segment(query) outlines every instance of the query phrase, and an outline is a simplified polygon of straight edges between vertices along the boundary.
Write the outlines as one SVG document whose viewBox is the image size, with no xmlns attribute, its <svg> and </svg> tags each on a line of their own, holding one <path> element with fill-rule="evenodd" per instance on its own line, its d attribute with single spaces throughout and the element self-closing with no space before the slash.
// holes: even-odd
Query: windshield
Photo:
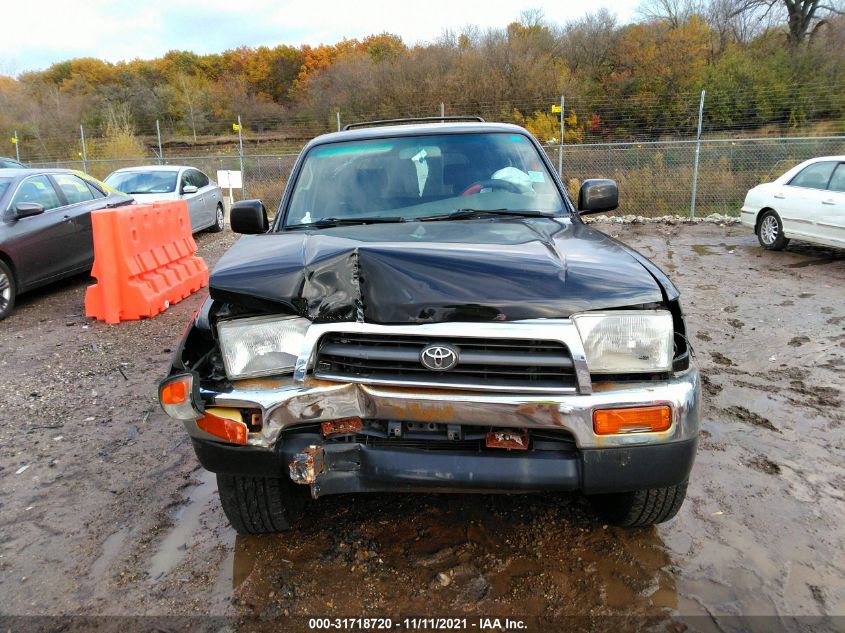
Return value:
<svg viewBox="0 0 845 633">
<path fill-rule="evenodd" d="M 525 135 L 508 133 L 422 135 L 332 143 L 315 147 L 306 156 L 294 189 L 285 221 L 285 227 L 331 220 L 354 220 L 358 218 L 388 218 L 395 221 L 442 216 L 468 210 L 507 212 L 561 213 L 566 207 L 534 145 Z"/>
<path fill-rule="evenodd" d="M 9 187 L 13 180 L 12 178 L 0 178 L 0 197 L 1 199 Z"/>
<path fill-rule="evenodd" d="M 115 172 L 106 178 L 105 183 L 118 191 L 128 194 L 142 194 L 171 193 L 176 191 L 177 171 L 153 171 L 145 172 L 128 171 L 124 172 Z"/>
</svg>

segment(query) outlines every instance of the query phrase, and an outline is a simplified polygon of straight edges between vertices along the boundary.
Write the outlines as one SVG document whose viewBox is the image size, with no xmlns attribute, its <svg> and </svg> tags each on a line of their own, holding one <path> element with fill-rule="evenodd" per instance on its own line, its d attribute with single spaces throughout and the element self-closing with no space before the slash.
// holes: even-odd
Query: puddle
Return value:
<svg viewBox="0 0 845 633">
<path fill-rule="evenodd" d="M 213 473 L 203 470 L 197 475 L 201 483 L 187 491 L 187 502 L 178 508 L 172 518 L 174 525 L 161 542 L 150 563 L 148 570 L 149 577 L 155 580 L 161 577 L 176 567 L 184 558 L 197 530 L 200 526 L 200 518 L 203 512 L 207 509 L 209 500 L 216 494 L 216 479 Z"/>
<path fill-rule="evenodd" d="M 257 558 L 257 554 L 261 544 L 261 539 L 257 537 L 252 537 L 237 535 L 235 541 L 234 548 L 229 566 L 230 572 L 229 576 L 230 580 L 229 585 L 232 590 L 237 589 L 247 579 L 254 569 Z"/>
<path fill-rule="evenodd" d="M 106 571 L 109 566 L 123 549 L 129 532 L 129 528 L 122 528 L 107 538 L 102 547 L 102 552 L 92 565 L 89 573 L 96 578 L 100 578 Z"/>
<path fill-rule="evenodd" d="M 718 247 L 724 249 L 729 254 L 734 253 L 740 246 L 733 244 L 729 244 L 721 241 L 718 245 L 710 244 L 695 244 L 691 245 L 691 249 L 698 255 L 703 256 L 713 255 L 718 254 L 713 249 Z"/>
</svg>

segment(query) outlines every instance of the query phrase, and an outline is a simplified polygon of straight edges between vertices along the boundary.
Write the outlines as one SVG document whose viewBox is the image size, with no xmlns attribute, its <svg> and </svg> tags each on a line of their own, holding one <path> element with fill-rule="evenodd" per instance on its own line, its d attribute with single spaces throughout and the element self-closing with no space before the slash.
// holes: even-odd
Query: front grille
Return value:
<svg viewBox="0 0 845 633">
<path fill-rule="evenodd" d="M 426 337 L 420 336 L 350 333 L 328 333 L 319 343 L 314 375 L 321 379 L 382 384 L 411 384 L 447 388 L 556 391 L 574 391 L 576 387 L 575 371 L 570 353 L 563 343 L 556 341 L 461 337 Z M 420 354 L 425 347 L 434 344 L 448 344 L 459 351 L 459 363 L 450 371 L 434 371 L 427 368 L 420 362 Z"/>
</svg>

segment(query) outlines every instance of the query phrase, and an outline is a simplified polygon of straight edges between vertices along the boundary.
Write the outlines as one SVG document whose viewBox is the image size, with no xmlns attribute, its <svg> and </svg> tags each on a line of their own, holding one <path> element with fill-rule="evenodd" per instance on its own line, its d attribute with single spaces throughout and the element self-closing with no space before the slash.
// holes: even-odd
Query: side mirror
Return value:
<svg viewBox="0 0 845 633">
<path fill-rule="evenodd" d="M 199 188 L 193 185 L 187 185 L 182 188 L 182 193 L 185 194 L 193 194 L 197 192 Z"/>
<path fill-rule="evenodd" d="M 230 225 L 233 232 L 243 234 L 259 234 L 266 233 L 269 228 L 269 223 L 267 213 L 263 203 L 258 199 L 240 201 L 232 205 L 230 213 Z"/>
<path fill-rule="evenodd" d="M 15 210 L 15 217 L 18 219 L 39 215 L 45 212 L 42 204 L 27 202 L 21 202 L 16 205 Z"/>
<path fill-rule="evenodd" d="M 614 210 L 618 207 L 618 189 L 617 184 L 614 180 L 608 179 L 588 179 L 583 182 L 580 188 L 578 202 L 578 211 L 582 214 L 596 213 Z"/>
</svg>

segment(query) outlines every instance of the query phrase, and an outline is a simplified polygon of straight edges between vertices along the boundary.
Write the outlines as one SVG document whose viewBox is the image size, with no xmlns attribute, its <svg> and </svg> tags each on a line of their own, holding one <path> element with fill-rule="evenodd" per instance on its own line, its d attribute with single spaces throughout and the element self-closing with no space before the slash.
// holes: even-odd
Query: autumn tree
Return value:
<svg viewBox="0 0 845 633">
<path fill-rule="evenodd" d="M 755 13 L 765 15 L 773 11 L 781 11 L 785 13 L 788 34 L 787 41 L 790 47 L 794 49 L 803 43 L 823 26 L 827 24 L 832 15 L 843 15 L 843 4 L 834 0 L 736 0 L 736 13 Z"/>
</svg>

